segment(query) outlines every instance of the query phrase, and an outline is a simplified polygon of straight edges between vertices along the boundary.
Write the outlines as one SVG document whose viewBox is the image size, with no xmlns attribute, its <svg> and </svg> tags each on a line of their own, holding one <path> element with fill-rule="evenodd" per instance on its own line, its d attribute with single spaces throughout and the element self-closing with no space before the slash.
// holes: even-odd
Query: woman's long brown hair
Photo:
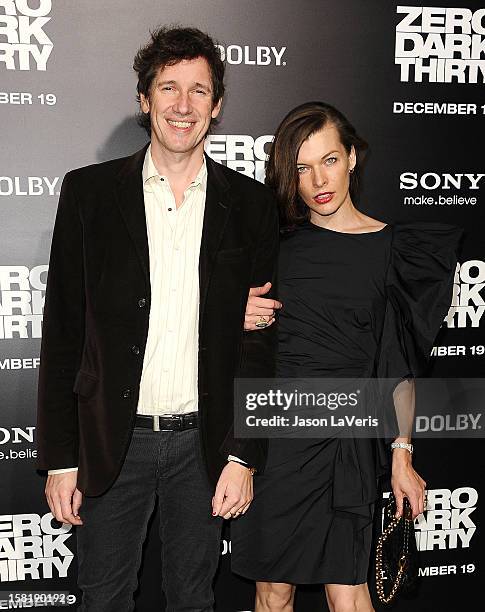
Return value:
<svg viewBox="0 0 485 612">
<path fill-rule="evenodd" d="M 341 143 L 349 154 L 353 145 L 356 153 L 356 166 L 350 176 L 350 194 L 353 201 L 357 198 L 361 166 L 368 144 L 357 134 L 355 129 L 342 113 L 332 106 L 322 102 L 310 102 L 297 106 L 286 115 L 277 129 L 272 145 L 266 170 L 266 183 L 275 193 L 279 207 L 282 227 L 292 227 L 309 219 L 309 210 L 298 194 L 299 177 L 297 169 L 297 159 L 301 144 L 313 134 L 329 124 L 335 126 L 339 134 Z"/>
</svg>

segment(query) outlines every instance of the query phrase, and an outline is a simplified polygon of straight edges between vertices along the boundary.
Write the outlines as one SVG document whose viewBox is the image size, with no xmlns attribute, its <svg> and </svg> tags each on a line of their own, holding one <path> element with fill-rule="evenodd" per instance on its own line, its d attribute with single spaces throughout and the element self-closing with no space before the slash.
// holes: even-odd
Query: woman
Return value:
<svg viewBox="0 0 485 612">
<path fill-rule="evenodd" d="M 363 214 L 354 205 L 361 163 L 366 145 L 346 118 L 336 109 L 319 101 L 298 106 L 285 117 L 276 132 L 267 168 L 267 183 L 275 193 L 280 207 L 283 229 L 280 254 L 278 295 L 284 307 L 279 314 L 277 376 L 286 378 L 307 377 L 373 377 L 401 379 L 392 396 L 400 425 L 414 411 L 414 387 L 412 378 L 421 374 L 441 323 L 450 304 L 457 242 L 461 233 L 447 225 L 414 223 L 391 226 Z M 255 478 L 254 500 L 245 517 L 232 523 L 232 570 L 257 582 L 256 611 L 292 611 L 296 584 L 323 583 L 331 612 L 370 612 L 373 608 L 366 583 L 371 551 L 372 521 L 377 492 L 377 478 L 384 470 L 386 454 L 383 441 L 367 439 L 274 439 L 270 440 L 266 471 Z M 400 514 L 404 496 L 410 501 L 414 518 L 423 511 L 425 482 L 413 468 L 409 429 L 394 442 L 404 445 L 392 450 L 392 486 Z M 246 319 L 246 329 L 255 329 L 272 315 L 273 301 L 250 297 Z"/>
</svg>

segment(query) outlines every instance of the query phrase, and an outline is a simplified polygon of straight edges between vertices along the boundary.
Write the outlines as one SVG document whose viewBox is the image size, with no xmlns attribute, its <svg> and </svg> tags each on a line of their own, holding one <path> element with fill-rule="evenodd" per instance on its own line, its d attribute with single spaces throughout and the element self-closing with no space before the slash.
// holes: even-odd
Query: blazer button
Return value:
<svg viewBox="0 0 485 612">
<path fill-rule="evenodd" d="M 138 301 L 138 307 L 140 308 L 144 308 L 146 305 L 146 299 L 144 298 L 140 298 Z"/>
<path fill-rule="evenodd" d="M 122 397 L 125 399 L 127 399 L 131 397 L 131 389 L 125 389 L 122 394 Z"/>
<path fill-rule="evenodd" d="M 140 353 L 140 347 L 136 345 L 133 345 L 131 348 L 131 352 L 135 355 L 139 355 Z"/>
</svg>

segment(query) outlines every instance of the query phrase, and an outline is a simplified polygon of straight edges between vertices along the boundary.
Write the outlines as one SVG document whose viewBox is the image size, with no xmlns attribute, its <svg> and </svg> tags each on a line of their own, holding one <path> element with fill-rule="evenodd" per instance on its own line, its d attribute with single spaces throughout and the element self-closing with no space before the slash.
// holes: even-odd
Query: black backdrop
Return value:
<svg viewBox="0 0 485 612">
<path fill-rule="evenodd" d="M 145 142 L 145 135 L 135 122 L 135 77 L 130 68 L 134 53 L 147 38 L 148 30 L 161 23 L 193 25 L 206 30 L 219 40 L 228 61 L 227 94 L 221 123 L 207 141 L 207 150 L 215 158 L 262 180 L 266 147 L 281 117 L 296 104 L 313 99 L 326 100 L 344 111 L 371 145 L 361 203 L 362 210 L 386 221 L 428 220 L 450 222 L 465 227 L 466 234 L 456 279 L 454 303 L 439 335 L 432 375 L 482 377 L 484 370 L 484 248 L 483 155 L 478 137 L 483 132 L 485 55 L 485 11 L 477 2 L 441 2 L 437 8 L 410 2 L 402 7 L 391 1 L 265 0 L 139 0 L 135 2 L 108 0 L 13 0 L 0 2 L 0 381 L 1 413 L 0 428 L 0 601 L 10 592 L 41 590 L 77 594 L 74 531 L 54 530 L 43 495 L 43 479 L 35 473 L 35 396 L 44 288 L 51 235 L 61 177 L 70 168 L 131 153 Z M 479 505 L 484 480 L 481 440 L 438 440 L 420 440 L 415 463 L 426 479 L 435 507 L 417 521 L 423 573 L 418 599 L 398 603 L 396 610 L 452 610 L 480 599 L 478 572 L 483 553 L 480 544 Z M 230 531 L 226 527 L 221 545 L 221 565 L 216 584 L 217 609 L 224 612 L 253 610 L 253 586 L 230 574 Z M 159 545 L 153 525 L 146 546 L 136 609 L 145 611 L 161 609 Z M 322 588 L 299 589 L 296 608 L 299 612 L 325 609 Z"/>
</svg>

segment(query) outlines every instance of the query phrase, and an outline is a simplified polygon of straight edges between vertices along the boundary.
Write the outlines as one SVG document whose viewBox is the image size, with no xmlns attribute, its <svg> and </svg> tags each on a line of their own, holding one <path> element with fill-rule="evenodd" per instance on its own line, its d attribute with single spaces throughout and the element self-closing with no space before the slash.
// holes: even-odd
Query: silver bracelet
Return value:
<svg viewBox="0 0 485 612">
<path fill-rule="evenodd" d="M 391 449 L 399 448 L 403 448 L 409 451 L 410 454 L 414 453 L 413 452 L 413 445 L 408 443 L 394 442 L 392 443 L 391 444 Z"/>
</svg>

